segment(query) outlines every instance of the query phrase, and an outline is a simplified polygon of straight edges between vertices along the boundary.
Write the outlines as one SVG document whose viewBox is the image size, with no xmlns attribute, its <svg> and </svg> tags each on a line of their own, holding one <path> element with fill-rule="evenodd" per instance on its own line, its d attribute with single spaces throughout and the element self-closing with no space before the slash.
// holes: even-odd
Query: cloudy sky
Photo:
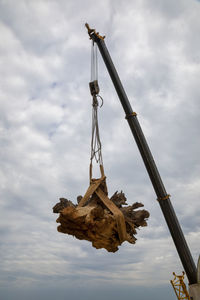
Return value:
<svg viewBox="0 0 200 300">
<path fill-rule="evenodd" d="M 84 194 L 88 186 L 88 171 L 90 152 L 91 124 L 91 97 L 89 91 L 91 45 L 84 24 L 88 23 L 106 37 L 106 43 L 133 108 L 136 112 L 167 190 L 172 196 L 172 202 L 196 264 L 199 254 L 200 236 L 199 213 L 200 161 L 199 156 L 200 100 L 200 2 L 195 0 L 150 0 L 104 0 L 100 1 L 84 0 L 0 0 L 0 107 L 1 166 L 0 171 L 1 198 L 0 235 L 0 299 L 5 300 L 66 299 L 85 300 L 102 299 L 131 300 L 176 299 L 169 282 L 173 271 L 180 273 L 183 269 L 163 217 L 150 181 L 127 123 L 124 118 L 124 113 L 102 59 L 99 54 L 99 83 L 104 105 L 99 112 L 100 129 L 109 194 L 122 189 L 126 194 L 129 204 L 140 201 L 151 214 L 147 227 L 138 232 L 136 245 L 124 243 L 116 253 L 108 253 L 105 249 L 97 250 L 92 248 L 91 244 L 57 232 L 56 216 L 52 212 L 52 208 L 62 196 L 75 201 L 77 195 Z"/>
</svg>

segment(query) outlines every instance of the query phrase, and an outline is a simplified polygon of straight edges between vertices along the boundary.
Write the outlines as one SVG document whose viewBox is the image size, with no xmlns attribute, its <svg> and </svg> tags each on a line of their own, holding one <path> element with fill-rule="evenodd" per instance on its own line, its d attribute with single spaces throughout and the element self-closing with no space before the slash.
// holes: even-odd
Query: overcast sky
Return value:
<svg viewBox="0 0 200 300">
<path fill-rule="evenodd" d="M 88 186 L 88 172 L 90 152 L 91 124 L 91 97 L 89 92 L 91 43 L 84 26 L 85 21 L 106 37 L 105 41 L 133 108 L 136 112 L 168 193 L 172 195 L 171 199 L 195 262 L 198 258 L 200 241 L 199 206 L 200 192 L 200 142 L 199 138 L 200 130 L 200 2 L 195 0 L 134 0 L 83 0 L 17 0 L 0 0 L 0 122 L 1 154 L 0 183 L 1 187 L 0 246 L 0 296 L 2 300 L 52 299 L 98 300 L 102 299 L 131 300 L 176 299 L 169 280 L 173 278 L 172 272 L 180 273 L 183 269 L 138 150 L 127 123 L 122 108 L 103 62 L 99 53 L 99 83 L 104 104 L 99 113 L 100 130 L 105 170 L 110 196 L 117 190 L 124 190 L 130 205 L 137 201 L 142 202 L 151 215 L 147 227 L 139 230 L 136 245 L 124 243 L 115 254 L 103 250 L 96 250 L 91 244 L 57 232 L 56 215 L 52 213 L 52 208 L 62 196 L 75 202 L 77 195 L 84 194 Z"/>
</svg>

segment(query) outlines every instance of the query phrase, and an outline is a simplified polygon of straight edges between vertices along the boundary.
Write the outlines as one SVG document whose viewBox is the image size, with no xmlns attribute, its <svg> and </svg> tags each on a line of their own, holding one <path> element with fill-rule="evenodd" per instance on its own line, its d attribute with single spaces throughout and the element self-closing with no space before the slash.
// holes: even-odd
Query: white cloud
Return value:
<svg viewBox="0 0 200 300">
<path fill-rule="evenodd" d="M 110 193 L 123 189 L 130 203 L 137 201 L 142 201 L 151 214 L 148 227 L 138 232 L 136 245 L 123 244 L 117 253 L 111 254 L 103 250 L 92 249 L 91 244 L 56 232 L 56 216 L 51 213 L 52 206 L 63 196 L 75 201 L 77 195 L 82 194 L 87 190 L 91 127 L 91 100 L 88 87 L 90 64 L 90 42 L 83 24 L 87 21 L 93 27 L 106 36 L 106 43 L 134 109 L 138 114 L 139 119 L 168 191 L 172 196 L 172 200 L 196 261 L 198 256 L 199 226 L 198 220 L 199 212 L 199 143 L 198 139 L 199 129 L 199 28 L 200 24 L 199 17 L 200 4 L 196 1 L 160 1 L 158 6 L 156 1 L 127 1 L 125 6 L 122 0 L 94 2 L 89 0 L 84 2 L 74 1 L 22 1 L 14 8 L 12 1 L 1 1 L 0 23 L 1 39 L 0 44 L 1 66 L 0 112 L 1 154 L 1 233 L 2 237 L 1 252 L 1 285 L 6 286 L 34 287 L 42 283 L 50 286 L 54 280 L 61 289 L 66 285 L 71 286 L 87 287 L 89 281 L 92 286 L 105 285 L 108 280 L 112 286 L 144 286 L 168 283 L 172 272 L 182 271 L 181 265 L 146 172 L 113 87 L 100 57 L 99 60 L 99 81 L 104 104 L 99 113 L 104 162 Z"/>
</svg>

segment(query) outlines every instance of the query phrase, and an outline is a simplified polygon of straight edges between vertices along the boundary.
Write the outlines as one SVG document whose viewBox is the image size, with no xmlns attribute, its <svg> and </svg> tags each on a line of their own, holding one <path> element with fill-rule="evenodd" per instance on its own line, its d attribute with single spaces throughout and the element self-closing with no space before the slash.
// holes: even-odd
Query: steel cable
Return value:
<svg viewBox="0 0 200 300">
<path fill-rule="evenodd" d="M 100 106 L 101 108 L 103 104 L 103 100 L 101 96 L 97 94 L 93 94 L 92 111 L 92 128 L 91 149 L 91 156 L 90 160 L 92 165 L 93 158 L 94 159 L 95 157 L 95 161 L 101 165 L 103 165 L 102 150 L 102 148 L 100 138 L 98 120 L 98 108 L 99 104 L 98 102 L 98 98 L 100 98 L 102 102 Z M 98 80 L 98 71 L 97 50 L 97 45 L 92 40 L 91 55 L 91 81 L 93 82 Z"/>
</svg>

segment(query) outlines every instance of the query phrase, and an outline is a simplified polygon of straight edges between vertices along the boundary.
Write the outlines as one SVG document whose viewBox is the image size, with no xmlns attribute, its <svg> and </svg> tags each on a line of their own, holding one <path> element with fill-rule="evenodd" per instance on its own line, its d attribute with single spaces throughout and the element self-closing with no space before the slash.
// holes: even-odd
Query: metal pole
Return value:
<svg viewBox="0 0 200 300">
<path fill-rule="evenodd" d="M 90 36 L 97 44 L 106 66 L 115 87 L 117 93 L 126 115 L 127 120 L 138 147 L 151 181 L 158 199 L 162 211 L 166 221 L 180 258 L 186 274 L 191 285 L 197 282 L 197 270 L 190 252 L 189 248 L 185 239 L 179 223 L 172 205 L 170 199 L 170 195 L 167 194 L 154 160 L 143 133 L 137 118 L 137 114 L 133 112 L 132 108 L 121 82 L 111 58 L 104 41 L 104 38 L 102 37 L 94 30 L 88 32 Z"/>
</svg>

